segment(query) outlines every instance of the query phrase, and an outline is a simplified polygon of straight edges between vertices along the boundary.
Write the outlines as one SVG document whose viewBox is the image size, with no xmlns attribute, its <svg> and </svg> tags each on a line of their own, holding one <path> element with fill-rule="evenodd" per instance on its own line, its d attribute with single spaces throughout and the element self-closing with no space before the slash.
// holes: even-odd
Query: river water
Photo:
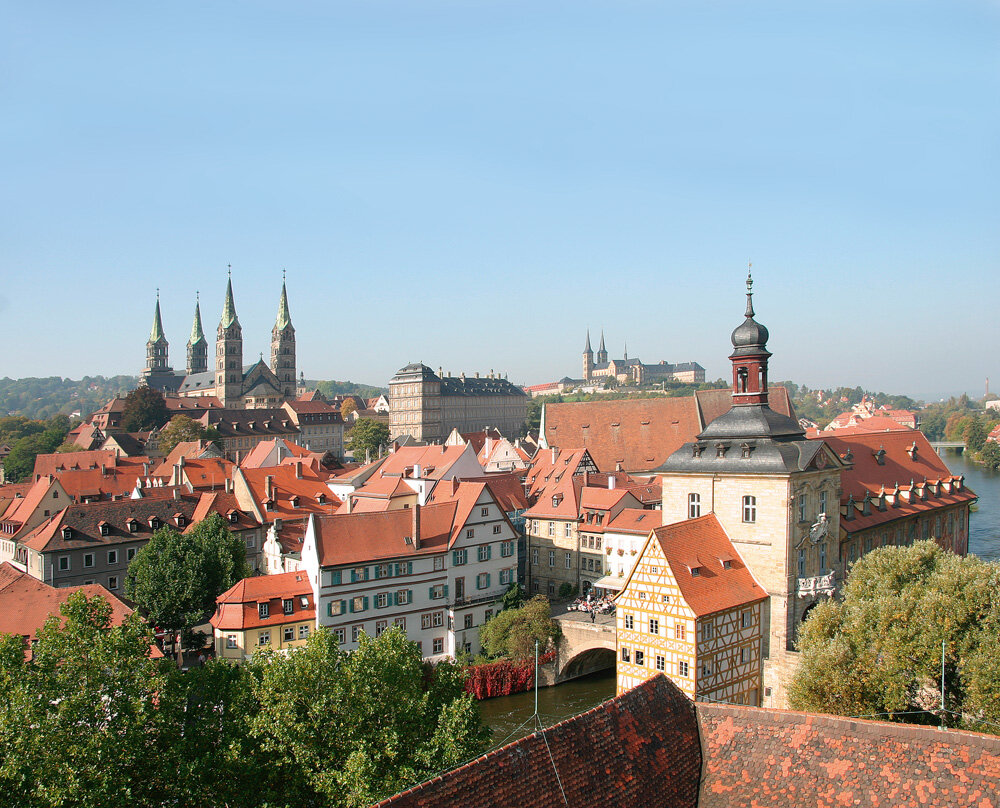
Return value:
<svg viewBox="0 0 1000 808">
<path fill-rule="evenodd" d="M 985 560 L 1000 561 L 1000 473 L 991 471 L 965 458 L 964 454 L 947 451 L 943 458 L 952 473 L 964 475 L 966 483 L 979 497 L 978 504 L 970 519 L 970 552 Z M 614 696 L 616 685 L 614 669 L 600 672 L 553 687 L 540 688 L 538 694 L 538 710 L 542 725 L 547 727 L 569 717 L 585 711 Z M 494 744 L 508 743 L 532 732 L 536 727 L 530 720 L 534 710 L 534 694 L 530 692 L 479 702 L 483 719 L 494 731 Z"/>
</svg>

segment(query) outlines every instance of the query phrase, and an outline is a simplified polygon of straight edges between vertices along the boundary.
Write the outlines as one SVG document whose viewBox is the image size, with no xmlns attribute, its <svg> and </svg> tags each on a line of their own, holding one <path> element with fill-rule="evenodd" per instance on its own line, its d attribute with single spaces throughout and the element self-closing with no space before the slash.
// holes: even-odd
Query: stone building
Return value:
<svg viewBox="0 0 1000 808">
<path fill-rule="evenodd" d="M 623 358 L 609 360 L 602 331 L 599 349 L 596 353 L 591 348 L 590 335 L 588 330 L 582 361 L 583 381 L 588 382 L 612 379 L 619 383 L 643 384 L 670 381 L 693 383 L 703 383 L 705 379 L 705 369 L 696 362 L 674 364 L 663 361 L 653 364 L 647 364 L 636 358 L 628 359 L 626 344 Z"/>
<path fill-rule="evenodd" d="M 437 374 L 422 363 L 413 363 L 400 369 L 389 382 L 389 426 L 391 440 L 408 435 L 420 442 L 437 443 L 445 441 L 451 431 L 456 428 L 460 434 L 494 428 L 508 436 L 516 436 L 523 431 L 527 415 L 527 395 L 521 388 L 492 372 L 482 378 L 477 372 L 474 377 L 444 375 L 441 371 Z"/>
</svg>

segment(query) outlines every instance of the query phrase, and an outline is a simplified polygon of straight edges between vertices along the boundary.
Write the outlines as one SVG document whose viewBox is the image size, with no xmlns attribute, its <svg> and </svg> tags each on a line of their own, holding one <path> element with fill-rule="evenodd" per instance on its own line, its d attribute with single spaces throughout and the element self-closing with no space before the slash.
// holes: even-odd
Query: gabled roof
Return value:
<svg viewBox="0 0 1000 808">
<path fill-rule="evenodd" d="M 657 526 L 662 517 L 662 511 L 634 508 L 625 508 L 604 527 L 605 533 L 621 533 L 637 535 L 648 535 L 651 530 Z"/>
<path fill-rule="evenodd" d="M 577 520 L 579 516 L 579 501 L 580 491 L 583 486 L 582 477 L 567 477 L 556 483 L 546 486 L 533 506 L 524 513 L 526 518 L 553 518 L 563 520 Z"/>
<path fill-rule="evenodd" d="M 382 475 L 403 475 L 419 464 L 421 471 L 421 476 L 433 479 L 442 479 L 449 471 L 454 463 L 458 461 L 467 451 L 466 445 L 450 446 L 440 445 L 430 446 L 408 446 L 399 448 L 385 458 L 379 470 Z"/>
<path fill-rule="evenodd" d="M 525 473 L 525 483 L 529 497 L 537 496 L 548 487 L 559 483 L 576 475 L 581 475 L 589 466 L 596 466 L 587 449 L 540 449 L 533 458 L 531 464 Z"/>
<path fill-rule="evenodd" d="M 23 498 L 13 500 L 2 517 L 4 521 L 23 524 L 29 519 L 40 506 L 54 486 L 61 486 L 54 477 L 44 476 L 35 481 Z"/>
<path fill-rule="evenodd" d="M 609 510 L 620 504 L 621 500 L 629 494 L 627 490 L 617 489 L 609 489 L 605 487 L 597 487 L 588 485 L 581 488 L 580 497 L 580 509 Z"/>
<path fill-rule="evenodd" d="M 260 468 L 266 465 L 276 465 L 288 457 L 295 458 L 310 458 L 313 454 L 308 450 L 286 439 L 274 438 L 274 439 L 261 441 L 255 445 L 251 451 L 240 461 L 240 467 L 245 469 L 252 468 Z"/>
<path fill-rule="evenodd" d="M 685 602 L 699 617 L 753 603 L 768 598 L 767 592 L 756 582 L 714 513 L 702 517 L 655 528 L 651 540 L 657 541 L 669 565 Z M 627 590 L 632 578 L 631 574 L 623 592 Z M 725 567 L 724 561 L 728 561 L 730 568 Z"/>
<path fill-rule="evenodd" d="M 505 513 L 510 513 L 526 510 L 529 506 L 522 481 L 523 471 L 491 473 L 480 477 L 468 478 L 462 478 L 466 482 L 486 482 L 498 504 Z"/>
<path fill-rule="evenodd" d="M 179 463 L 181 456 L 186 460 L 195 459 L 218 454 L 213 448 L 213 444 L 209 441 L 197 440 L 199 441 L 181 441 L 174 448 L 152 471 L 152 476 L 161 477 L 170 477 L 174 466 Z"/>
<path fill-rule="evenodd" d="M 412 541 L 416 508 L 376 513 L 351 514 L 314 517 L 317 551 L 321 566 L 350 565 L 369 561 L 445 552 L 448 548 L 458 503 L 452 501 L 420 507 L 419 547 Z"/>
<path fill-rule="evenodd" d="M 253 513 L 243 510 L 234 494 L 222 491 L 201 493 L 197 501 L 197 505 L 191 518 L 191 522 L 183 532 L 189 532 L 201 521 L 214 513 L 223 516 L 230 531 L 250 530 L 261 526 Z"/>
<path fill-rule="evenodd" d="M 245 578 L 217 597 L 216 612 L 209 621 L 214 628 L 221 631 L 232 631 L 266 627 L 315 619 L 315 604 L 307 573 L 303 570 Z M 292 600 L 292 613 L 284 613 L 283 604 L 285 600 Z M 268 604 L 268 617 L 260 617 L 260 604 Z"/>
<path fill-rule="evenodd" d="M 240 470 L 266 522 L 271 522 L 279 518 L 283 520 L 306 517 L 310 514 L 332 514 L 337 510 L 339 503 L 323 480 L 318 479 L 306 464 L 300 464 L 302 476 L 298 478 L 296 466 L 283 465 L 256 469 L 246 469 Z M 268 477 L 270 481 L 270 497 L 268 493 Z"/>
</svg>

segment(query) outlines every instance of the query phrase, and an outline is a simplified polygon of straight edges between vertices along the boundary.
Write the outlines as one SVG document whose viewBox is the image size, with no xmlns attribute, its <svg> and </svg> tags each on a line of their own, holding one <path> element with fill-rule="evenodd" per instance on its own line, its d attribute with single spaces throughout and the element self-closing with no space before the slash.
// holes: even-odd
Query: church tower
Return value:
<svg viewBox="0 0 1000 808">
<path fill-rule="evenodd" d="M 238 408 L 242 407 L 242 384 L 243 380 L 242 361 L 242 330 L 236 313 L 230 273 L 222 316 L 218 327 L 216 351 L 215 386 L 216 394 L 225 407 Z"/>
<path fill-rule="evenodd" d="M 168 363 L 168 342 L 163 331 L 159 301 L 159 294 L 157 290 L 157 295 L 152 330 L 146 346 L 146 366 L 143 372 L 143 377 L 148 381 L 150 376 L 169 374 L 173 372 Z M 156 387 L 155 383 L 148 386 Z"/>
<path fill-rule="evenodd" d="M 272 330 L 271 353 L 270 368 L 277 378 L 280 386 L 281 395 L 287 398 L 294 398 L 296 394 L 296 362 L 295 331 L 290 318 L 284 274 L 276 322 Z"/>
<path fill-rule="evenodd" d="M 208 351 L 207 342 L 203 330 L 200 309 L 200 301 L 196 300 L 196 308 L 190 337 L 187 346 L 187 371 L 188 375 L 207 372 L 207 355 Z"/>
<path fill-rule="evenodd" d="M 608 354 L 605 346 L 605 342 L 603 330 L 602 329 L 600 345 L 597 354 L 596 360 L 598 364 L 606 364 L 608 361 Z"/>
<path fill-rule="evenodd" d="M 587 332 L 586 344 L 583 353 L 583 380 L 590 380 L 594 365 L 594 353 L 591 346 L 589 328 Z"/>
</svg>

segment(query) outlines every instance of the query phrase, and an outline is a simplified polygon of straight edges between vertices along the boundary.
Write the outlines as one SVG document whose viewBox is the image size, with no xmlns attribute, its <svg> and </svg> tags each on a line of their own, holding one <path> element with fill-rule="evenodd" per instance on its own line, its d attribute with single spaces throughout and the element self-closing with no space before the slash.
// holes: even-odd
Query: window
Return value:
<svg viewBox="0 0 1000 808">
<path fill-rule="evenodd" d="M 675 624 L 675 639 L 680 640 L 686 640 L 686 628 L 684 624 L 679 622 Z"/>
<path fill-rule="evenodd" d="M 745 523 L 754 523 L 756 520 L 756 497 L 748 495 L 743 497 L 742 520 Z"/>
<path fill-rule="evenodd" d="M 467 563 L 468 555 L 468 549 L 453 550 L 453 564 L 457 566 L 465 565 Z"/>
<path fill-rule="evenodd" d="M 555 551 L 549 551 L 548 556 L 548 567 L 555 567 Z"/>
<path fill-rule="evenodd" d="M 564 559 L 565 569 L 572 569 L 572 555 L 569 551 L 564 554 Z"/>
<path fill-rule="evenodd" d="M 820 575 L 825 574 L 827 565 L 826 546 L 825 542 L 820 545 Z"/>
<path fill-rule="evenodd" d="M 375 567 L 375 578 L 383 578 L 390 577 L 391 573 L 391 569 L 389 564 L 380 564 Z"/>
<path fill-rule="evenodd" d="M 366 598 L 362 596 L 357 596 L 352 599 L 352 604 L 351 612 L 361 612 L 365 610 L 366 606 Z"/>
<path fill-rule="evenodd" d="M 564 538 L 572 538 L 572 527 L 571 523 L 565 523 L 564 528 Z"/>
<path fill-rule="evenodd" d="M 474 538 L 475 534 L 474 532 L 474 528 L 471 527 L 466 529 L 466 538 Z"/>
<path fill-rule="evenodd" d="M 362 626 L 358 625 L 354 625 L 356 626 L 352 626 L 352 642 L 358 642 L 359 640 L 360 634 L 362 630 Z"/>
<path fill-rule="evenodd" d="M 630 648 L 623 646 L 621 648 L 621 660 L 624 662 L 630 662 Z"/>
<path fill-rule="evenodd" d="M 355 568 L 352 572 L 352 581 L 362 581 L 367 580 L 367 569 L 364 567 Z"/>
<path fill-rule="evenodd" d="M 431 628 L 431 623 L 432 617 L 430 613 L 426 613 L 421 615 L 421 629 L 427 629 Z"/>
<path fill-rule="evenodd" d="M 282 604 L 284 614 L 289 615 L 294 612 L 294 599 L 283 599 Z"/>
<path fill-rule="evenodd" d="M 740 648 L 740 663 L 746 663 L 749 657 L 748 648 Z"/>
<path fill-rule="evenodd" d="M 690 493 L 688 499 L 688 518 L 698 518 L 701 514 L 700 494 L 696 493 Z"/>
<path fill-rule="evenodd" d="M 226 634 L 226 649 L 232 650 L 237 648 L 237 635 L 233 634 Z"/>
<path fill-rule="evenodd" d="M 444 569 L 444 556 L 435 556 L 433 562 L 433 567 L 434 571 L 440 571 Z"/>
<path fill-rule="evenodd" d="M 394 626 L 401 628 L 405 633 L 406 627 L 406 622 L 405 617 L 396 617 L 393 622 Z"/>
<path fill-rule="evenodd" d="M 680 661 L 678 664 L 678 672 L 680 676 L 685 677 L 689 677 L 689 663 L 686 661 Z"/>
<path fill-rule="evenodd" d="M 486 589 L 490 587 L 490 579 L 491 577 L 489 573 L 481 573 L 477 575 L 477 589 Z"/>
<path fill-rule="evenodd" d="M 661 655 L 656 655 L 655 660 L 655 669 L 658 671 L 665 671 L 665 658 Z"/>
<path fill-rule="evenodd" d="M 110 576 L 108 579 L 108 589 L 113 591 L 118 589 L 118 576 Z"/>
<path fill-rule="evenodd" d="M 649 621 L 649 633 L 655 635 L 659 635 L 659 623 L 658 619 L 650 618 Z"/>
<path fill-rule="evenodd" d="M 712 667 L 710 662 L 706 661 L 702 663 L 701 670 L 701 676 L 710 676 L 712 673 Z"/>
<path fill-rule="evenodd" d="M 509 557 L 513 555 L 513 541 L 508 541 L 501 542 L 501 557 Z"/>
<path fill-rule="evenodd" d="M 664 594 L 660 596 L 663 603 L 670 603 L 670 595 Z"/>
<path fill-rule="evenodd" d="M 798 508 L 798 522 L 804 522 L 807 520 L 807 499 L 805 493 L 799 495 Z"/>
<path fill-rule="evenodd" d="M 443 638 L 439 637 L 433 638 L 432 645 L 432 653 L 436 655 L 443 653 Z"/>
<path fill-rule="evenodd" d="M 332 617 L 341 615 L 344 610 L 344 601 L 340 600 L 335 600 L 327 602 L 327 614 Z"/>
<path fill-rule="evenodd" d="M 255 549 L 255 543 L 256 545 L 255 537 L 251 535 L 246 538 L 245 543 L 246 547 L 251 550 Z"/>
<path fill-rule="evenodd" d="M 500 570 L 499 578 L 500 584 L 505 585 L 510 585 L 513 581 L 513 570 L 508 569 Z"/>
<path fill-rule="evenodd" d="M 713 625 L 710 623 L 703 623 L 701 627 L 701 635 L 703 642 L 711 639 L 713 635 Z"/>
<path fill-rule="evenodd" d="M 380 620 L 376 621 L 375 628 L 375 636 L 378 637 L 388 628 L 388 620 Z"/>
<path fill-rule="evenodd" d="M 136 552 L 136 548 L 132 547 L 126 549 L 126 558 L 129 562 L 135 558 Z"/>
<path fill-rule="evenodd" d="M 827 511 L 827 493 L 825 490 L 820 492 L 819 497 L 819 509 L 820 513 L 825 514 Z"/>
<path fill-rule="evenodd" d="M 798 574 L 799 577 L 805 577 L 805 549 L 803 548 L 798 550 L 797 562 Z"/>
<path fill-rule="evenodd" d="M 403 589 L 396 592 L 396 605 L 408 605 L 411 601 L 410 594 L 410 590 Z"/>
<path fill-rule="evenodd" d="M 487 507 L 482 507 L 481 510 L 481 516 L 485 517 L 489 515 L 489 508 Z"/>
<path fill-rule="evenodd" d="M 539 566 L 539 550 L 536 548 L 532 548 L 532 566 L 535 567 Z"/>
<path fill-rule="evenodd" d="M 473 628 L 474 620 L 474 615 L 468 612 L 464 617 L 464 628 L 469 629 Z"/>
<path fill-rule="evenodd" d="M 441 611 L 437 611 L 432 614 L 432 623 L 433 627 L 441 627 L 444 622 L 444 613 Z"/>
<path fill-rule="evenodd" d="M 445 586 L 440 584 L 430 587 L 429 595 L 431 599 L 439 599 L 445 597 Z"/>
<path fill-rule="evenodd" d="M 741 628 L 747 628 L 751 626 L 751 612 L 748 610 L 744 610 L 741 614 Z"/>
<path fill-rule="evenodd" d="M 548 522 L 548 534 L 551 538 L 555 536 L 555 522 Z"/>
<path fill-rule="evenodd" d="M 58 558 L 58 569 L 61 571 L 68 571 L 71 569 L 69 556 L 64 555 Z"/>
<path fill-rule="evenodd" d="M 294 627 L 288 626 L 283 628 L 283 642 L 292 642 L 294 639 Z"/>
<path fill-rule="evenodd" d="M 117 550 L 108 550 L 107 555 L 108 565 L 118 564 L 118 554 Z"/>
<path fill-rule="evenodd" d="M 490 560 L 491 556 L 491 545 L 488 544 L 484 545 L 480 545 L 478 548 L 478 560 L 482 562 Z"/>
<path fill-rule="evenodd" d="M 378 593 L 375 597 L 375 604 L 376 608 L 386 608 L 389 604 L 389 598 L 388 593 Z"/>
<path fill-rule="evenodd" d="M 258 636 L 258 646 L 264 646 L 270 644 L 270 630 L 260 632 Z"/>
<path fill-rule="evenodd" d="M 634 616 L 630 614 L 624 615 L 624 625 L 627 630 L 634 630 Z"/>
<path fill-rule="evenodd" d="M 493 534 L 500 534 L 502 529 L 502 525 L 498 523 L 493 525 Z"/>
<path fill-rule="evenodd" d="M 346 630 L 343 628 L 335 628 L 334 631 L 335 638 L 339 645 L 342 645 L 346 643 Z"/>
<path fill-rule="evenodd" d="M 258 608 L 259 618 L 264 619 L 269 617 L 269 603 L 258 603 Z"/>
<path fill-rule="evenodd" d="M 85 568 L 93 567 L 95 562 L 95 553 L 85 553 L 83 557 L 83 564 Z"/>
<path fill-rule="evenodd" d="M 640 666 L 644 665 L 644 652 L 640 650 L 636 650 L 635 655 L 635 664 Z"/>
</svg>

